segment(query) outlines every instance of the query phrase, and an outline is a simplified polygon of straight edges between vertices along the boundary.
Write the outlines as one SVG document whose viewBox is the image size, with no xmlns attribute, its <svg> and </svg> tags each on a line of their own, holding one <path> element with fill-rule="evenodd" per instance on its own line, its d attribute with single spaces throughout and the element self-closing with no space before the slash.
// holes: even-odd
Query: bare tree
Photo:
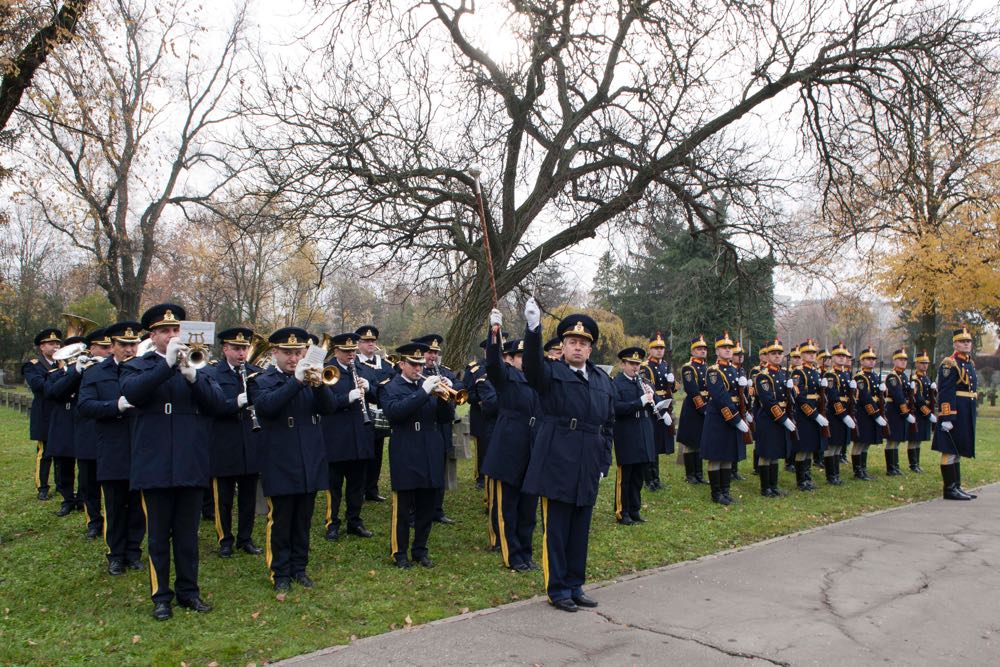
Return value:
<svg viewBox="0 0 1000 667">
<path fill-rule="evenodd" d="M 239 12 L 213 55 L 201 47 L 204 31 L 181 1 L 150 4 L 137 0 L 116 0 L 89 15 L 80 28 L 81 47 L 72 53 L 53 53 L 25 115 L 41 142 L 21 149 L 32 158 L 32 170 L 25 169 L 22 191 L 38 205 L 50 225 L 66 234 L 76 247 L 89 254 L 98 269 L 98 282 L 122 317 L 138 314 L 142 295 L 156 251 L 158 229 L 168 209 L 210 205 L 213 194 L 227 183 L 237 169 L 209 136 L 211 130 L 235 116 L 224 108 L 229 89 L 240 77 L 236 60 L 242 44 L 243 11 Z"/>
</svg>

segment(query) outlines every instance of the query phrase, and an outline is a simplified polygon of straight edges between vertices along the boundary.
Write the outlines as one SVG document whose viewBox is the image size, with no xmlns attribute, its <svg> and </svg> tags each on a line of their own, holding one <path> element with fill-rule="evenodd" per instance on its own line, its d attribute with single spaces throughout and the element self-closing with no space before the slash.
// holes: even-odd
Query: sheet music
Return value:
<svg viewBox="0 0 1000 667">
<path fill-rule="evenodd" d="M 322 368 L 324 365 L 326 354 L 326 350 L 320 346 L 314 345 L 310 345 L 301 363 L 304 363 L 315 367 Z"/>
</svg>

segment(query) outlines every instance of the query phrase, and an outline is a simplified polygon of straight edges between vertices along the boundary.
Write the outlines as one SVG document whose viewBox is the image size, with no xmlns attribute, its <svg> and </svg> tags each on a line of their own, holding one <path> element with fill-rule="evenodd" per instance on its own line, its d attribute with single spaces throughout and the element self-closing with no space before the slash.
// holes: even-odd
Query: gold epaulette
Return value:
<svg viewBox="0 0 1000 667">
<path fill-rule="evenodd" d="M 208 364 L 213 366 L 218 364 L 218 360 L 213 359 L 208 362 Z"/>
<path fill-rule="evenodd" d="M 943 358 L 941 362 L 941 366 L 954 367 L 956 363 L 953 357 L 948 356 Z"/>
<path fill-rule="evenodd" d="M 389 383 L 394 378 L 387 378 L 379 383 L 380 385 L 384 385 Z"/>
<path fill-rule="evenodd" d="M 261 371 L 256 371 L 258 372 L 254 372 L 247 375 L 247 381 L 261 374 Z"/>
<path fill-rule="evenodd" d="M 30 360 L 30 363 L 34 364 L 38 364 L 39 362 L 40 361 L 36 358 L 34 358 Z"/>
</svg>

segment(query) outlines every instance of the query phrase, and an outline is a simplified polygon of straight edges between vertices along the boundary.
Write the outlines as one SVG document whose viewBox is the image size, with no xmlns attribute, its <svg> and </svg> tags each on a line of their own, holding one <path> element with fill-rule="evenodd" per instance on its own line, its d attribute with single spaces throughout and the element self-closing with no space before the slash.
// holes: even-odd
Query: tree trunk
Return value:
<svg viewBox="0 0 1000 667">
<path fill-rule="evenodd" d="M 920 328 L 915 341 L 916 347 L 911 356 L 915 356 L 925 350 L 934 359 L 936 352 L 935 348 L 937 339 L 937 320 L 936 309 L 932 309 L 922 314 L 919 319 Z"/>
<path fill-rule="evenodd" d="M 446 336 L 444 364 L 457 371 L 464 367 L 472 355 L 476 355 L 478 344 L 487 333 L 489 312 L 492 308 L 492 298 L 488 278 L 484 272 L 480 272 L 460 304 Z M 498 288 L 498 299 L 503 297 Z M 505 330 L 510 328 L 505 326 Z"/>
</svg>

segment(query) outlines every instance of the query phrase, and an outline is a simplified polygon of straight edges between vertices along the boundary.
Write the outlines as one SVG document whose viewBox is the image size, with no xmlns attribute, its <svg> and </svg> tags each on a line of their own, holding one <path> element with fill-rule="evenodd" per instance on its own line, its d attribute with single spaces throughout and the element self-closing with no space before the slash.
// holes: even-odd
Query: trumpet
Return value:
<svg viewBox="0 0 1000 667">
<path fill-rule="evenodd" d="M 337 383 L 340 379 L 340 370 L 333 366 L 327 366 L 320 368 L 315 366 L 311 366 L 306 369 L 304 376 L 305 382 L 311 386 L 318 387 L 321 385 L 331 386 Z"/>
<path fill-rule="evenodd" d="M 200 343 L 191 343 L 193 344 L 183 346 L 179 352 L 179 358 L 181 365 L 199 370 L 203 368 L 208 364 L 210 356 L 210 351 L 207 345 Z"/>
<path fill-rule="evenodd" d="M 456 390 L 451 387 L 442 379 L 433 391 L 442 401 L 453 402 L 457 405 L 464 405 L 469 400 L 468 391 L 464 389 Z M 422 373 L 417 376 L 422 379 L 427 379 L 427 376 Z"/>
</svg>

